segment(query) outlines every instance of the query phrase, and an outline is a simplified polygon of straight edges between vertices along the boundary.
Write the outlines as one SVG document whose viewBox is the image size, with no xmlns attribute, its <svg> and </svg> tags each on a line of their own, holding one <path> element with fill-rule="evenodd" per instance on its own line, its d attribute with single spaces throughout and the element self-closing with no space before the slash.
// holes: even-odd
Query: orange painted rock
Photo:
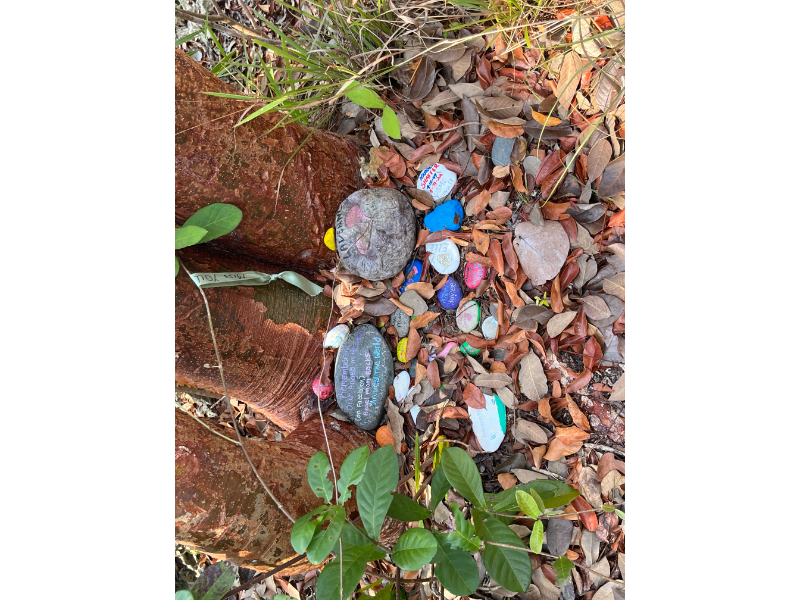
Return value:
<svg viewBox="0 0 800 600">
<path fill-rule="evenodd" d="M 376 440 L 380 446 L 393 445 L 393 437 L 390 429 L 388 425 L 385 425 L 377 429 L 376 436 Z"/>
</svg>

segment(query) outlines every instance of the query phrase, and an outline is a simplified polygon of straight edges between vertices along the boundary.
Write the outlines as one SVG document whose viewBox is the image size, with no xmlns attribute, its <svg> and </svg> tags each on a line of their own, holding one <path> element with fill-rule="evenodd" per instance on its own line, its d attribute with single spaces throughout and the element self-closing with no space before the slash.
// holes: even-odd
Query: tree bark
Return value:
<svg viewBox="0 0 800 600">
<path fill-rule="evenodd" d="M 282 117 L 276 113 L 262 115 L 239 127 L 233 128 L 250 106 L 249 114 L 264 104 L 209 96 L 201 92 L 239 93 L 176 48 L 175 61 L 176 139 L 175 155 L 176 223 L 181 224 L 195 211 L 211 203 L 224 202 L 236 205 L 243 211 L 243 218 L 237 230 L 211 243 L 226 249 L 289 267 L 311 270 L 329 266 L 336 255 L 322 241 L 326 230 L 333 226 L 336 210 L 343 199 L 363 186 L 359 168 L 359 149 L 344 137 L 325 131 L 314 131 L 295 123 L 274 130 Z M 310 134 L 306 142 L 289 163 L 290 157 Z"/>
</svg>

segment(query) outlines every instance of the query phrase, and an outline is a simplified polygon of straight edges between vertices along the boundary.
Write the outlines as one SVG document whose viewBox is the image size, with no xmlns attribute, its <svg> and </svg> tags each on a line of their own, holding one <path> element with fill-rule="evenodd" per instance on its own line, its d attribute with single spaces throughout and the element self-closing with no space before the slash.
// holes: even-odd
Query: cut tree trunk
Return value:
<svg viewBox="0 0 800 600">
<path fill-rule="evenodd" d="M 267 570 L 296 556 L 290 542 L 292 524 L 264 491 L 249 466 L 240 447 L 211 432 L 180 409 L 175 410 L 175 538 L 179 543 L 200 549 L 204 552 L 248 568 Z M 304 422 L 285 441 L 273 442 L 244 439 L 244 443 L 255 466 L 267 486 L 291 516 L 296 519 L 322 503 L 313 493 L 308 484 L 306 473 L 307 460 L 316 452 L 326 448 L 319 417 Z M 376 446 L 372 439 L 352 425 L 326 417 L 327 433 L 338 476 L 340 465 L 349 452 L 362 445 Z M 303 573 L 312 568 L 306 560 L 287 568 L 286 573 Z M 233 430 L 211 426 L 233 440 L 237 437 Z M 354 516 L 355 503 L 352 498 L 345 506 L 349 515 Z"/>
<path fill-rule="evenodd" d="M 237 90 L 220 80 L 177 48 L 175 58 L 176 141 L 175 152 L 175 199 L 176 223 L 181 224 L 198 209 L 215 202 L 233 203 L 243 211 L 243 218 L 236 230 L 211 244 L 288 267 L 310 270 L 330 266 L 336 255 L 322 243 L 325 231 L 333 226 L 336 210 L 343 199 L 364 185 L 359 168 L 360 151 L 347 138 L 325 131 L 314 131 L 295 123 L 276 128 L 283 116 L 275 113 L 262 115 L 239 127 L 233 128 L 241 118 L 263 106 L 262 102 L 240 101 L 206 95 L 202 92 L 237 94 Z M 303 141 L 303 147 L 291 158 Z"/>
</svg>

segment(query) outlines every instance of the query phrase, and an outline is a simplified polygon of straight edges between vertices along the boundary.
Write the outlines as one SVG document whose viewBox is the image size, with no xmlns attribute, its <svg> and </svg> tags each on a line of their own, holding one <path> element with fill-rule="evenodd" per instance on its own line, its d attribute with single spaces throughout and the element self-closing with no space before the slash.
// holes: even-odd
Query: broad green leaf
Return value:
<svg viewBox="0 0 800 600">
<path fill-rule="evenodd" d="M 395 545 L 392 551 L 392 562 L 399 567 L 408 571 L 414 571 L 420 569 L 425 565 L 430 563 L 437 551 L 437 543 L 432 533 L 426 529 L 422 528 L 411 528 L 402 534 Z"/>
<path fill-rule="evenodd" d="M 366 446 L 362 446 L 349 453 L 342 464 L 340 471 L 340 476 L 337 483 L 339 498 L 339 504 L 344 504 L 350 497 L 351 492 L 348 486 L 358 484 L 363 477 L 370 449 Z"/>
<path fill-rule="evenodd" d="M 194 600 L 194 597 L 190 591 L 186 590 L 181 590 L 175 593 L 175 600 Z"/>
<path fill-rule="evenodd" d="M 175 256 L 175 276 L 176 278 L 179 271 L 179 261 L 177 256 Z"/>
<path fill-rule="evenodd" d="M 607 513 L 611 513 L 615 512 L 616 508 L 613 505 L 609 504 L 603 504 L 602 506 L 602 510 Z"/>
<path fill-rule="evenodd" d="M 475 511 L 473 515 L 477 534 L 486 542 L 495 542 L 519 547 L 521 550 L 486 544 L 481 555 L 487 571 L 492 578 L 502 586 L 511 591 L 522 592 L 526 591 L 531 583 L 532 571 L 530 559 L 523 543 L 520 539 L 509 527 L 490 515 Z"/>
<path fill-rule="evenodd" d="M 541 553 L 542 546 L 543 542 L 543 525 L 542 521 L 538 520 L 534 522 L 531 535 L 530 536 L 530 549 L 537 554 Z"/>
<path fill-rule="evenodd" d="M 410 522 L 419 521 L 431 517 L 431 511 L 416 502 L 407 496 L 392 492 L 392 500 L 387 513 L 391 518 L 403 521 Z"/>
<path fill-rule="evenodd" d="M 435 510 L 440 501 L 444 499 L 450 486 L 450 484 L 444 472 L 444 469 L 440 466 L 434 472 L 430 483 L 431 487 L 431 510 Z"/>
<path fill-rule="evenodd" d="M 575 566 L 573 562 L 564 556 L 554 560 L 553 567 L 556 572 L 556 585 L 559 585 L 569 577 L 571 569 Z"/>
<path fill-rule="evenodd" d="M 185 225 L 182 227 L 175 230 L 175 248 L 176 250 L 197 244 L 207 234 L 207 230 L 193 225 Z"/>
<path fill-rule="evenodd" d="M 518 490 L 515 493 L 516 501 L 518 505 L 524 512 L 528 516 L 534 519 L 537 519 L 541 513 L 539 506 L 531 494 Z"/>
<path fill-rule="evenodd" d="M 625 513 L 622 511 L 618 509 L 614 509 L 616 510 L 614 511 L 617 515 L 620 518 L 624 520 L 625 518 Z"/>
<path fill-rule="evenodd" d="M 378 591 L 372 600 L 391 600 L 395 598 L 394 589 L 394 583 L 390 583 Z"/>
<path fill-rule="evenodd" d="M 369 561 L 385 558 L 385 554 L 368 541 L 357 529 L 347 522 L 342 532 L 342 558 L 338 557 L 326 565 L 319 576 L 316 591 L 318 600 L 340 600 L 340 589 L 339 564 L 342 564 L 342 597 L 346 598 L 354 591 L 365 571 L 366 565 Z M 338 553 L 338 543 L 336 549 Z"/>
<path fill-rule="evenodd" d="M 207 234 L 199 242 L 207 242 L 229 233 L 235 229 L 239 224 L 242 218 L 242 211 L 237 207 L 233 205 L 224 203 L 214 203 L 198 210 L 184 223 L 184 227 L 188 225 L 193 225 L 207 230 Z"/>
<path fill-rule="evenodd" d="M 540 513 L 542 513 L 545 511 L 546 507 L 543 500 L 539 495 L 535 489 L 532 488 L 527 491 L 535 501 L 539 509 Z"/>
<path fill-rule="evenodd" d="M 451 503 L 450 508 L 455 520 L 456 530 L 445 535 L 446 541 L 452 548 L 470 551 L 480 551 L 480 539 L 475 536 L 475 531 L 471 522 L 464 517 L 456 503 Z"/>
<path fill-rule="evenodd" d="M 333 492 L 333 482 L 326 476 L 330 470 L 330 465 L 327 455 L 321 451 L 317 451 L 309 460 L 307 467 L 307 475 L 310 487 L 316 496 L 321 498 L 326 502 L 330 502 Z"/>
<path fill-rule="evenodd" d="M 361 106 L 369 108 L 381 108 L 385 106 L 385 102 L 373 91 L 363 85 L 360 85 L 355 82 L 346 90 L 346 96 L 352 101 Z"/>
<path fill-rule="evenodd" d="M 364 528 L 369 536 L 374 539 L 378 538 L 384 520 L 392 500 L 391 492 L 396 488 L 399 482 L 399 468 L 396 454 L 392 445 L 382 446 L 367 459 L 366 471 L 370 474 L 358 484 L 356 494 L 357 505 Z"/>
<path fill-rule="evenodd" d="M 383 128 L 387 135 L 397 140 L 401 139 L 400 123 L 396 114 L 387 104 L 383 109 L 382 119 L 381 120 Z"/>
<path fill-rule="evenodd" d="M 235 573 L 234 568 L 224 561 L 218 561 L 205 569 L 198 580 L 193 592 L 194 597 L 198 600 L 220 600 L 233 586 L 235 579 Z"/>
<path fill-rule="evenodd" d="M 343 507 L 337 505 L 328 510 L 326 517 L 331 519 L 327 529 L 316 529 L 306 552 L 309 561 L 313 564 L 319 564 L 327 557 L 330 552 L 334 550 L 334 546 L 340 537 L 345 521 L 345 511 Z"/>
<path fill-rule="evenodd" d="M 315 532 L 318 528 L 320 524 L 320 515 L 328 510 L 328 505 L 321 505 L 310 512 L 300 517 L 294 524 L 291 531 L 291 545 L 298 554 L 305 552 Z"/>
<path fill-rule="evenodd" d="M 442 454 L 442 463 L 447 479 L 454 489 L 475 506 L 485 508 L 486 506 L 480 475 L 474 462 L 467 452 L 457 447 L 451 447 L 444 450 Z"/>
<path fill-rule="evenodd" d="M 520 509 L 516 501 L 516 491 L 530 492 L 535 491 L 540 497 L 545 508 L 554 508 L 568 504 L 579 495 L 578 491 L 563 482 L 554 480 L 535 480 L 528 483 L 515 486 L 497 494 L 487 494 L 486 498 L 491 509 L 500 512 L 514 512 Z"/>
<path fill-rule="evenodd" d="M 446 589 L 452 594 L 460 596 L 466 596 L 476 591 L 480 582 L 478 567 L 475 561 L 469 553 L 463 550 L 451 548 L 444 542 L 444 535 L 434 535 L 437 545 L 437 551 L 433 559 L 435 575 Z"/>
</svg>

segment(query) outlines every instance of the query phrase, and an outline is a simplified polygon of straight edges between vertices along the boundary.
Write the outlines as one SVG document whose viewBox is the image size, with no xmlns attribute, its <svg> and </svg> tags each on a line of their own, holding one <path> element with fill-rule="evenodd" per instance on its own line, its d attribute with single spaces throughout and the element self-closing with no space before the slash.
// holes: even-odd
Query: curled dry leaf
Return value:
<svg viewBox="0 0 800 600">
<path fill-rule="evenodd" d="M 514 125 L 506 124 L 495 121 L 487 121 L 487 125 L 490 131 L 496 136 L 504 138 L 513 139 L 523 135 L 525 131 L 521 125 Z"/>
<path fill-rule="evenodd" d="M 553 127 L 558 125 L 561 123 L 561 119 L 556 117 L 550 116 L 545 115 L 531 110 L 532 117 L 534 120 L 543 126 L 548 127 Z"/>
<path fill-rule="evenodd" d="M 416 328 L 410 328 L 409 333 L 407 337 L 408 339 L 406 349 L 406 355 L 410 361 L 414 357 L 416 357 L 419 352 L 421 345 L 421 341 L 420 336 Z"/>
<path fill-rule="evenodd" d="M 488 257 L 478 254 L 472 252 L 468 252 L 466 256 L 467 262 L 475 262 L 487 267 L 491 267 L 493 266 L 491 261 Z"/>
<path fill-rule="evenodd" d="M 411 329 L 418 329 L 426 326 L 435 320 L 441 314 L 430 311 L 427 311 L 422 314 L 412 319 L 411 324 Z"/>
<path fill-rule="evenodd" d="M 467 384 L 463 391 L 462 396 L 465 403 L 469 406 L 475 409 L 484 409 L 486 406 L 486 401 L 482 392 L 472 383 L 467 383 Z"/>
<path fill-rule="evenodd" d="M 598 366 L 603 354 L 600 345 L 594 337 L 590 337 L 584 346 L 583 356 L 584 366 L 585 370 L 591 371 L 595 370 Z"/>
<path fill-rule="evenodd" d="M 532 350 L 523 358 L 519 364 L 519 381 L 522 393 L 531 400 L 539 400 L 547 394 L 547 380 L 540 360 Z"/>
<path fill-rule="evenodd" d="M 549 461 L 556 461 L 564 457 L 579 451 L 583 444 L 582 440 L 569 445 L 567 445 L 557 438 L 554 438 L 550 444 L 546 453 L 543 458 Z"/>
<path fill-rule="evenodd" d="M 421 296 L 429 301 L 433 297 L 434 293 L 433 287 L 431 283 L 427 282 L 417 282 L 409 284 L 405 289 L 415 291 Z"/>
<path fill-rule="evenodd" d="M 597 469 L 596 478 L 597 482 L 602 482 L 606 475 L 613 470 L 619 471 L 619 472 L 624 474 L 625 470 L 625 463 L 617 459 L 613 453 L 607 452 L 600 458 Z"/>
<path fill-rule="evenodd" d="M 389 301 L 393 304 L 399 309 L 405 313 L 410 317 L 414 316 L 413 315 L 413 309 L 403 304 L 398 300 L 390 297 Z M 377 312 L 375 316 L 379 316 L 386 313 L 385 309 L 383 312 Z M 377 309 L 379 310 L 385 307 L 381 306 Z"/>
<path fill-rule="evenodd" d="M 573 420 L 573 423 L 585 431 L 591 431 L 591 427 L 587 418 L 581 411 L 577 405 L 572 399 L 569 394 L 566 395 L 568 411 Z"/>
<path fill-rule="evenodd" d="M 574 426 L 566 428 L 556 428 L 555 433 L 557 438 L 561 440 L 564 444 L 569 445 L 579 441 L 585 440 L 589 438 L 590 434 Z"/>
<path fill-rule="evenodd" d="M 588 511 L 592 511 L 592 507 L 583 497 L 579 496 L 574 499 L 570 505 L 577 512 L 580 519 L 588 531 L 594 531 L 597 529 L 598 523 L 597 515 L 593 512 L 585 512 Z"/>
<path fill-rule="evenodd" d="M 547 333 L 552 339 L 556 339 L 567 327 L 574 319 L 574 318 L 577 313 L 576 311 L 567 311 L 559 314 L 554 314 L 547 323 Z"/>
<path fill-rule="evenodd" d="M 389 425 L 391 432 L 392 442 L 396 453 L 402 454 L 402 442 L 404 438 L 403 427 L 404 419 L 400 414 L 397 406 L 394 402 L 390 401 L 387 404 L 387 413 Z"/>
<path fill-rule="evenodd" d="M 587 368 L 567 387 L 566 392 L 569 393 L 575 393 L 590 382 L 592 377 L 592 370 Z"/>
<path fill-rule="evenodd" d="M 485 255 L 488 249 L 490 242 L 490 235 L 484 231 L 483 231 L 474 227 L 472 231 L 473 235 L 473 241 L 475 244 L 476 248 L 481 254 Z"/>
<path fill-rule="evenodd" d="M 443 409 L 442 418 L 466 419 L 470 419 L 468 412 L 461 408 L 457 406 L 448 406 Z"/>
</svg>

